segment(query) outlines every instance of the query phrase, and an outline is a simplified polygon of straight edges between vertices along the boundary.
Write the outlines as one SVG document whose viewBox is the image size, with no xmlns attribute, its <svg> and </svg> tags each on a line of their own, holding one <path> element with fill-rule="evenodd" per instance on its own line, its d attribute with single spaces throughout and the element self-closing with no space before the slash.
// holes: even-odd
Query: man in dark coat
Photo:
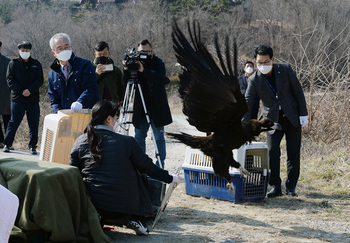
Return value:
<svg viewBox="0 0 350 243">
<path fill-rule="evenodd" d="M 26 112 L 29 128 L 30 140 L 28 146 L 32 154 L 37 154 L 36 150 L 38 139 L 38 131 L 40 114 L 39 99 L 39 89 L 43 83 L 43 71 L 40 62 L 31 57 L 32 44 L 28 42 L 23 42 L 18 45 L 19 53 L 19 57 L 14 59 L 9 63 L 7 73 L 7 80 L 8 86 L 11 90 L 11 119 L 9 122 L 4 141 L 4 152 L 9 152 L 11 147 L 17 130 Z"/>
<path fill-rule="evenodd" d="M 301 135 L 301 128 L 307 124 L 308 115 L 305 98 L 302 88 L 296 75 L 289 64 L 274 63 L 273 50 L 268 46 L 260 45 L 255 48 L 254 55 L 258 70 L 250 77 L 245 98 L 250 109 L 252 107 L 257 97 L 262 101 L 263 107 L 262 114 L 264 118 L 268 118 L 282 126 L 282 130 L 274 130 L 267 133 L 267 140 L 271 173 L 269 180 L 269 184 L 274 188 L 266 195 L 270 198 L 282 195 L 281 189 L 280 166 L 280 143 L 284 135 L 286 136 L 287 148 L 287 170 L 286 195 L 296 196 L 295 188 L 300 174 L 300 157 Z M 244 120 L 246 121 L 255 116 L 250 112 L 245 115 Z"/>
<path fill-rule="evenodd" d="M 166 74 L 165 66 L 162 60 L 153 54 L 152 47 L 148 40 L 143 40 L 138 46 L 138 51 L 143 51 L 147 53 L 147 59 L 143 61 L 139 62 L 139 68 L 137 74 L 138 82 L 140 83 L 147 111 L 150 117 L 152 129 L 154 133 L 157 145 L 160 155 L 161 168 L 164 168 L 164 162 L 166 155 L 166 149 L 164 135 L 164 126 L 172 123 L 172 119 L 170 109 L 168 103 L 165 85 L 169 83 L 169 79 L 165 76 Z M 135 128 L 135 138 L 145 152 L 146 150 L 145 141 L 149 127 L 146 118 L 145 113 L 139 91 L 137 89 L 136 91 L 134 103 L 133 124 Z M 129 71 L 124 69 L 124 80 L 126 84 L 131 75 Z M 157 165 L 160 166 L 159 161 L 157 161 Z"/>
<path fill-rule="evenodd" d="M 8 64 L 11 60 L 9 58 L 1 54 L 2 48 L 2 43 L 0 40 L 0 105 L 0 114 L 2 117 L 2 119 L 4 127 L 4 131 L 3 131 L 1 122 L 0 124 L 0 148 L 3 148 L 4 144 L 3 146 L 4 135 L 6 132 L 6 128 L 7 130 L 8 123 L 11 117 L 11 105 L 10 90 L 8 87 L 6 79 L 6 75 Z"/>
<path fill-rule="evenodd" d="M 254 73 L 254 66 L 253 62 L 249 61 L 246 61 L 244 65 L 244 74 L 243 74 L 238 77 L 238 81 L 240 86 L 240 90 L 243 95 L 245 95 L 248 85 L 249 80 L 248 80 L 250 76 Z M 252 108 L 251 114 L 258 114 L 259 106 L 259 99 L 256 99 L 256 101 L 253 107 Z M 251 119 L 257 119 L 257 117 L 251 117 Z"/>
<path fill-rule="evenodd" d="M 50 98 L 52 110 L 56 114 L 58 110 L 65 109 L 71 109 L 72 113 L 77 112 L 84 108 L 92 108 L 95 103 L 100 99 L 98 92 L 95 69 L 91 62 L 85 59 L 78 57 L 72 52 L 72 48 L 70 38 L 66 33 L 57 33 L 50 40 L 50 46 L 52 50 L 52 53 L 56 58 L 52 64 L 48 77 L 48 94 Z"/>
</svg>

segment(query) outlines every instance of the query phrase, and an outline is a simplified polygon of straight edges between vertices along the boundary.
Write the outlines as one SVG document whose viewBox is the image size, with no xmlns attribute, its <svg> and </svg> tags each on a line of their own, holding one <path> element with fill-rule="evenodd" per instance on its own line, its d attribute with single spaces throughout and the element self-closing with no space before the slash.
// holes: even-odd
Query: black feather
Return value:
<svg viewBox="0 0 350 243">
<path fill-rule="evenodd" d="M 224 177 L 227 181 L 231 182 L 231 178 L 229 174 L 229 167 L 232 166 L 239 168 L 240 164 L 233 159 L 232 150 L 238 148 L 247 142 L 251 142 L 254 138 L 260 134 L 262 128 L 270 130 L 274 123 L 266 118 L 260 121 L 252 120 L 248 123 L 242 123 L 241 121 L 244 115 L 248 110 L 244 97 L 240 92 L 237 74 L 237 48 L 235 42 L 233 46 L 233 70 L 232 67 L 232 59 L 229 44 L 229 38 L 225 37 L 225 61 L 221 53 L 217 33 L 214 40 L 216 53 L 220 66 L 217 63 L 204 44 L 201 40 L 200 27 L 198 21 L 193 21 L 192 28 L 190 22 L 186 22 L 192 46 L 183 33 L 175 22 L 173 26 L 172 38 L 175 55 L 178 61 L 184 68 L 183 73 L 179 75 L 180 83 L 179 93 L 183 103 L 183 112 L 187 117 L 188 122 L 200 131 L 210 133 L 210 136 L 202 137 L 189 135 L 184 133 L 180 134 L 168 133 L 168 135 L 194 148 L 200 149 L 204 153 L 212 158 L 214 172 L 218 175 Z"/>
</svg>

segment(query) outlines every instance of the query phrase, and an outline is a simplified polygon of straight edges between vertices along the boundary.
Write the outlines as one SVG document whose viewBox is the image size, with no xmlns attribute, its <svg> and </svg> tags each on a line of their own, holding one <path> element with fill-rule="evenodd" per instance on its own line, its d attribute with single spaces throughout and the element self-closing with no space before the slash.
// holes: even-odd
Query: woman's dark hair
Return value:
<svg viewBox="0 0 350 243">
<path fill-rule="evenodd" d="M 114 117 L 115 115 L 119 115 L 119 106 L 110 101 L 106 100 L 99 101 L 93 106 L 91 114 L 92 119 L 83 133 L 87 133 L 90 152 L 93 157 L 91 163 L 98 167 L 102 160 L 102 156 L 101 154 L 102 150 L 101 145 L 102 140 L 101 136 L 94 127 L 98 125 L 103 125 L 105 120 L 110 116 Z"/>
</svg>

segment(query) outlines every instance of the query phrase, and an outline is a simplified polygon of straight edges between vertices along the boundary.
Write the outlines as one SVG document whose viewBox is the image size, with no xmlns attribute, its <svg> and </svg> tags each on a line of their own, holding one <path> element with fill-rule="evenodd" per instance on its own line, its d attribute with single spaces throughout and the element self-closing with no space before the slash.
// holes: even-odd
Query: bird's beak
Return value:
<svg viewBox="0 0 350 243">
<path fill-rule="evenodd" d="M 274 123 L 274 124 L 271 128 L 271 129 L 276 130 L 282 130 L 282 126 L 278 123 Z"/>
<path fill-rule="evenodd" d="M 278 123 L 274 123 L 274 125 L 272 127 L 268 128 L 261 129 L 262 133 L 264 131 L 279 130 L 282 130 L 282 126 Z"/>
</svg>

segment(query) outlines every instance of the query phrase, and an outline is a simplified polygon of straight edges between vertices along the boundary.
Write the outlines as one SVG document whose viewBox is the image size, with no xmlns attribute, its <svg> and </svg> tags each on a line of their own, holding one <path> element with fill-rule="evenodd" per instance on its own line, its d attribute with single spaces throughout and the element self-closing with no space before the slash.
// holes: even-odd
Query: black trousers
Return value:
<svg viewBox="0 0 350 243">
<path fill-rule="evenodd" d="M 6 130 L 10 119 L 11 117 L 10 113 L 9 115 L 0 115 L 2 116 L 2 120 L 4 125 L 4 132 L 2 129 L 2 125 L 0 121 L 0 143 L 3 143 L 4 137 L 5 133 L 6 135 Z"/>
<path fill-rule="evenodd" d="M 282 182 L 280 176 L 280 157 L 281 155 L 280 144 L 284 134 L 286 139 L 287 159 L 287 173 L 286 188 L 295 188 L 297 184 L 299 178 L 300 172 L 300 158 L 301 136 L 301 126 L 295 127 L 291 124 L 286 116 L 281 111 L 279 121 L 282 127 L 282 130 L 277 130 L 272 134 L 267 133 L 267 141 L 269 156 L 269 160 L 271 172 L 269 179 L 269 184 L 273 186 L 280 187 Z"/>
</svg>

